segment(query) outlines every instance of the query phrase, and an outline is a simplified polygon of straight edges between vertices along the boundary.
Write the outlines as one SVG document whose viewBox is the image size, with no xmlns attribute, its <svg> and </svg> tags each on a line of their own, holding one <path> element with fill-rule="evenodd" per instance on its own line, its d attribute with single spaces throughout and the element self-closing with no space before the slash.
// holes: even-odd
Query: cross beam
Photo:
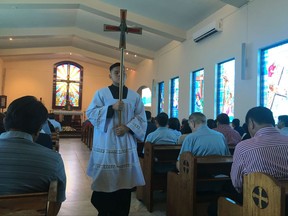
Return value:
<svg viewBox="0 0 288 216">
<path fill-rule="evenodd" d="M 127 10 L 123 9 L 120 9 L 120 26 L 117 26 L 104 24 L 104 31 L 119 32 L 120 32 L 120 38 L 119 47 L 121 50 L 120 70 L 120 74 L 119 91 L 119 100 L 122 101 L 123 95 L 123 77 L 125 68 L 124 67 L 124 49 L 126 49 L 126 33 L 141 34 L 142 34 L 142 28 L 137 27 L 131 28 L 127 26 L 126 22 L 127 14 Z M 119 125 L 121 125 L 122 119 L 121 111 L 119 111 L 118 114 L 119 121 Z"/>
<path fill-rule="evenodd" d="M 142 28 L 136 27 L 132 28 L 127 26 L 126 22 L 127 14 L 127 10 L 123 9 L 121 9 L 120 12 L 120 26 L 117 26 L 104 24 L 104 31 L 119 32 L 120 32 L 120 37 L 119 48 L 122 49 L 120 48 L 126 49 L 126 34 L 124 33 L 142 34 Z"/>
</svg>

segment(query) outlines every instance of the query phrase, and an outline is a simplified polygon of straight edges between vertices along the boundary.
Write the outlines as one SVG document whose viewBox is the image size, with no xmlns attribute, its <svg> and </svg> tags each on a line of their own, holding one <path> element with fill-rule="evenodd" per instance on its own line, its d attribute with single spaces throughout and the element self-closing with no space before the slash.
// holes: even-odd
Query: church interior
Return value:
<svg viewBox="0 0 288 216">
<path fill-rule="evenodd" d="M 150 111 L 154 117 L 160 112 L 164 112 L 179 119 L 187 118 L 196 109 L 197 101 L 201 96 L 201 111 L 209 118 L 215 119 L 222 109 L 227 109 L 232 118 L 239 118 L 243 123 L 247 112 L 251 107 L 268 104 L 276 115 L 283 114 L 288 103 L 287 87 L 288 69 L 288 48 L 266 59 L 270 48 L 288 45 L 287 11 L 288 5 L 287 0 L 163 0 L 125 0 L 121 1 L 115 0 L 52 0 L 48 1 L 36 0 L 5 0 L 0 2 L 0 104 L 1 112 L 5 112 L 10 103 L 21 96 L 32 95 L 44 103 L 49 113 L 54 113 L 64 129 L 60 134 L 59 151 L 64 160 L 67 176 L 67 200 L 63 204 L 58 216 L 85 216 L 96 215 L 97 211 L 90 203 L 91 191 L 90 187 L 91 181 L 85 173 L 90 153 L 89 145 L 83 141 L 82 124 L 87 120 L 86 111 L 96 91 L 111 84 L 109 77 L 109 65 L 123 60 L 127 77 L 125 85 L 140 94 L 145 105 L 145 110 Z M 167 199 L 165 191 L 161 191 L 155 195 L 154 211 L 149 212 L 144 204 L 136 198 L 136 192 L 132 194 L 131 216 L 166 215 Z M 276 80 L 263 81 L 262 76 L 265 65 L 274 66 L 272 73 L 276 73 L 275 67 L 282 66 L 283 76 Z M 233 61 L 233 69 L 223 67 L 224 74 L 221 87 L 221 79 L 218 75 L 222 64 Z M 272 85 L 269 81 L 277 83 L 279 92 L 271 90 L 273 99 L 267 97 Z M 224 83 L 229 79 L 231 84 L 228 91 Z M 220 97 L 222 91 L 229 96 L 224 99 Z M 132 29 L 141 29 L 141 33 L 134 34 Z M 114 26 L 113 30 L 105 29 L 105 25 Z M 121 14 L 120 10 L 126 10 L 125 16 Z M 121 24 L 125 24 L 127 29 L 121 29 Z M 203 71 L 197 80 L 198 71 Z M 177 79 L 177 87 L 173 88 Z"/>
</svg>

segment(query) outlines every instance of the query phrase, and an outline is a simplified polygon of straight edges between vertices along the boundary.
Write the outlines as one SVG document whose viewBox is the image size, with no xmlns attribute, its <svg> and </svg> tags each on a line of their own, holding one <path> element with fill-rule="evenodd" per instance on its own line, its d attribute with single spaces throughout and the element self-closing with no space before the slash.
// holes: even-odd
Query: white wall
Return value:
<svg viewBox="0 0 288 216">
<path fill-rule="evenodd" d="M 186 117 L 190 114 L 190 95 L 189 91 L 190 79 L 190 72 L 194 71 L 201 68 L 205 70 L 204 94 L 205 102 L 204 112 L 208 118 L 216 118 L 215 107 L 215 67 L 217 63 L 234 57 L 236 61 L 235 88 L 235 117 L 239 118 L 243 124 L 246 113 L 250 108 L 259 104 L 259 74 L 258 55 L 260 49 L 279 42 L 288 39 L 288 30 L 287 25 L 288 15 L 287 11 L 288 5 L 288 0 L 254 0 L 239 9 L 231 6 L 226 6 L 189 31 L 187 35 L 187 40 L 182 43 L 174 42 L 170 44 L 158 52 L 156 59 L 152 62 L 153 66 L 147 62 L 143 62 L 137 69 L 137 76 L 144 78 L 148 74 L 151 76 L 149 80 L 155 79 L 158 82 L 165 81 L 165 112 L 168 112 L 169 96 L 169 83 L 170 79 L 176 76 L 180 77 L 179 119 Z M 223 32 L 214 35 L 198 43 L 194 42 L 191 36 L 193 32 L 200 28 L 211 21 L 220 18 L 223 20 Z M 241 80 L 241 44 L 245 42 L 247 49 L 247 79 Z M 156 116 L 157 103 L 156 90 L 152 89 L 154 95 L 152 113 Z M 150 83 L 146 79 L 140 83 Z"/>
</svg>

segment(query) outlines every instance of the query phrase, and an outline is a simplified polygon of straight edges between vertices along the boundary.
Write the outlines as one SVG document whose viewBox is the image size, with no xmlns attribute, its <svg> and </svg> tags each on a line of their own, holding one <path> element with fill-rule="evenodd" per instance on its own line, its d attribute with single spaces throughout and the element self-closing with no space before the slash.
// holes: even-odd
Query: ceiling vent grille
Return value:
<svg viewBox="0 0 288 216">
<path fill-rule="evenodd" d="M 196 43 L 208 37 L 217 32 L 223 31 L 222 30 L 222 21 L 214 21 L 212 22 L 201 29 L 192 34 L 193 39 Z"/>
</svg>

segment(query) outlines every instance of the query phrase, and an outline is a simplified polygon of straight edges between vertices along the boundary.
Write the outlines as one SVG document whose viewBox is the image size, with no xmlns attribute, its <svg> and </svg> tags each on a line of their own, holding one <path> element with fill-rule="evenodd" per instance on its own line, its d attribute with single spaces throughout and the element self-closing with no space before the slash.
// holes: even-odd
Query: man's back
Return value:
<svg viewBox="0 0 288 216">
<path fill-rule="evenodd" d="M 185 139 L 182 146 L 180 154 L 183 152 L 188 151 L 192 152 L 193 155 L 197 156 L 218 155 L 230 155 L 230 153 L 224 137 L 223 134 L 220 133 L 216 131 L 212 130 L 205 125 L 204 125 L 200 127 L 196 130 L 196 131 L 188 135 Z"/>
<path fill-rule="evenodd" d="M 238 187 L 241 192 L 242 184 L 242 176 L 249 173 L 256 172 L 263 172 L 271 175 L 277 179 L 288 178 L 288 137 L 280 134 L 274 127 L 267 127 L 259 130 L 255 135 L 255 136 L 247 140 L 241 142 L 236 146 L 233 157 L 233 163 L 231 171 L 231 177 L 234 185 L 237 190 Z"/>
<path fill-rule="evenodd" d="M 26 136 L 27 134 L 20 132 L 11 131 L 1 134 L 0 139 L 0 186 L 1 184 L 0 193 L 1 195 L 8 194 L 16 194 L 23 193 L 47 191 L 51 180 L 58 180 L 59 189 L 58 194 L 58 201 L 61 202 L 65 200 L 65 195 L 66 177 L 63 163 L 60 154 L 45 147 L 35 143 Z"/>
<path fill-rule="evenodd" d="M 235 145 L 241 141 L 241 137 L 239 133 L 237 131 L 230 127 L 230 125 L 222 124 L 220 126 L 220 124 L 217 126 L 218 127 L 213 129 L 223 134 L 225 137 L 228 145 Z"/>
<path fill-rule="evenodd" d="M 181 134 L 177 135 L 172 131 L 173 130 L 166 127 L 158 127 L 155 131 L 147 135 L 146 142 L 148 142 L 156 144 L 176 144 L 178 139 L 180 135 Z"/>
</svg>

